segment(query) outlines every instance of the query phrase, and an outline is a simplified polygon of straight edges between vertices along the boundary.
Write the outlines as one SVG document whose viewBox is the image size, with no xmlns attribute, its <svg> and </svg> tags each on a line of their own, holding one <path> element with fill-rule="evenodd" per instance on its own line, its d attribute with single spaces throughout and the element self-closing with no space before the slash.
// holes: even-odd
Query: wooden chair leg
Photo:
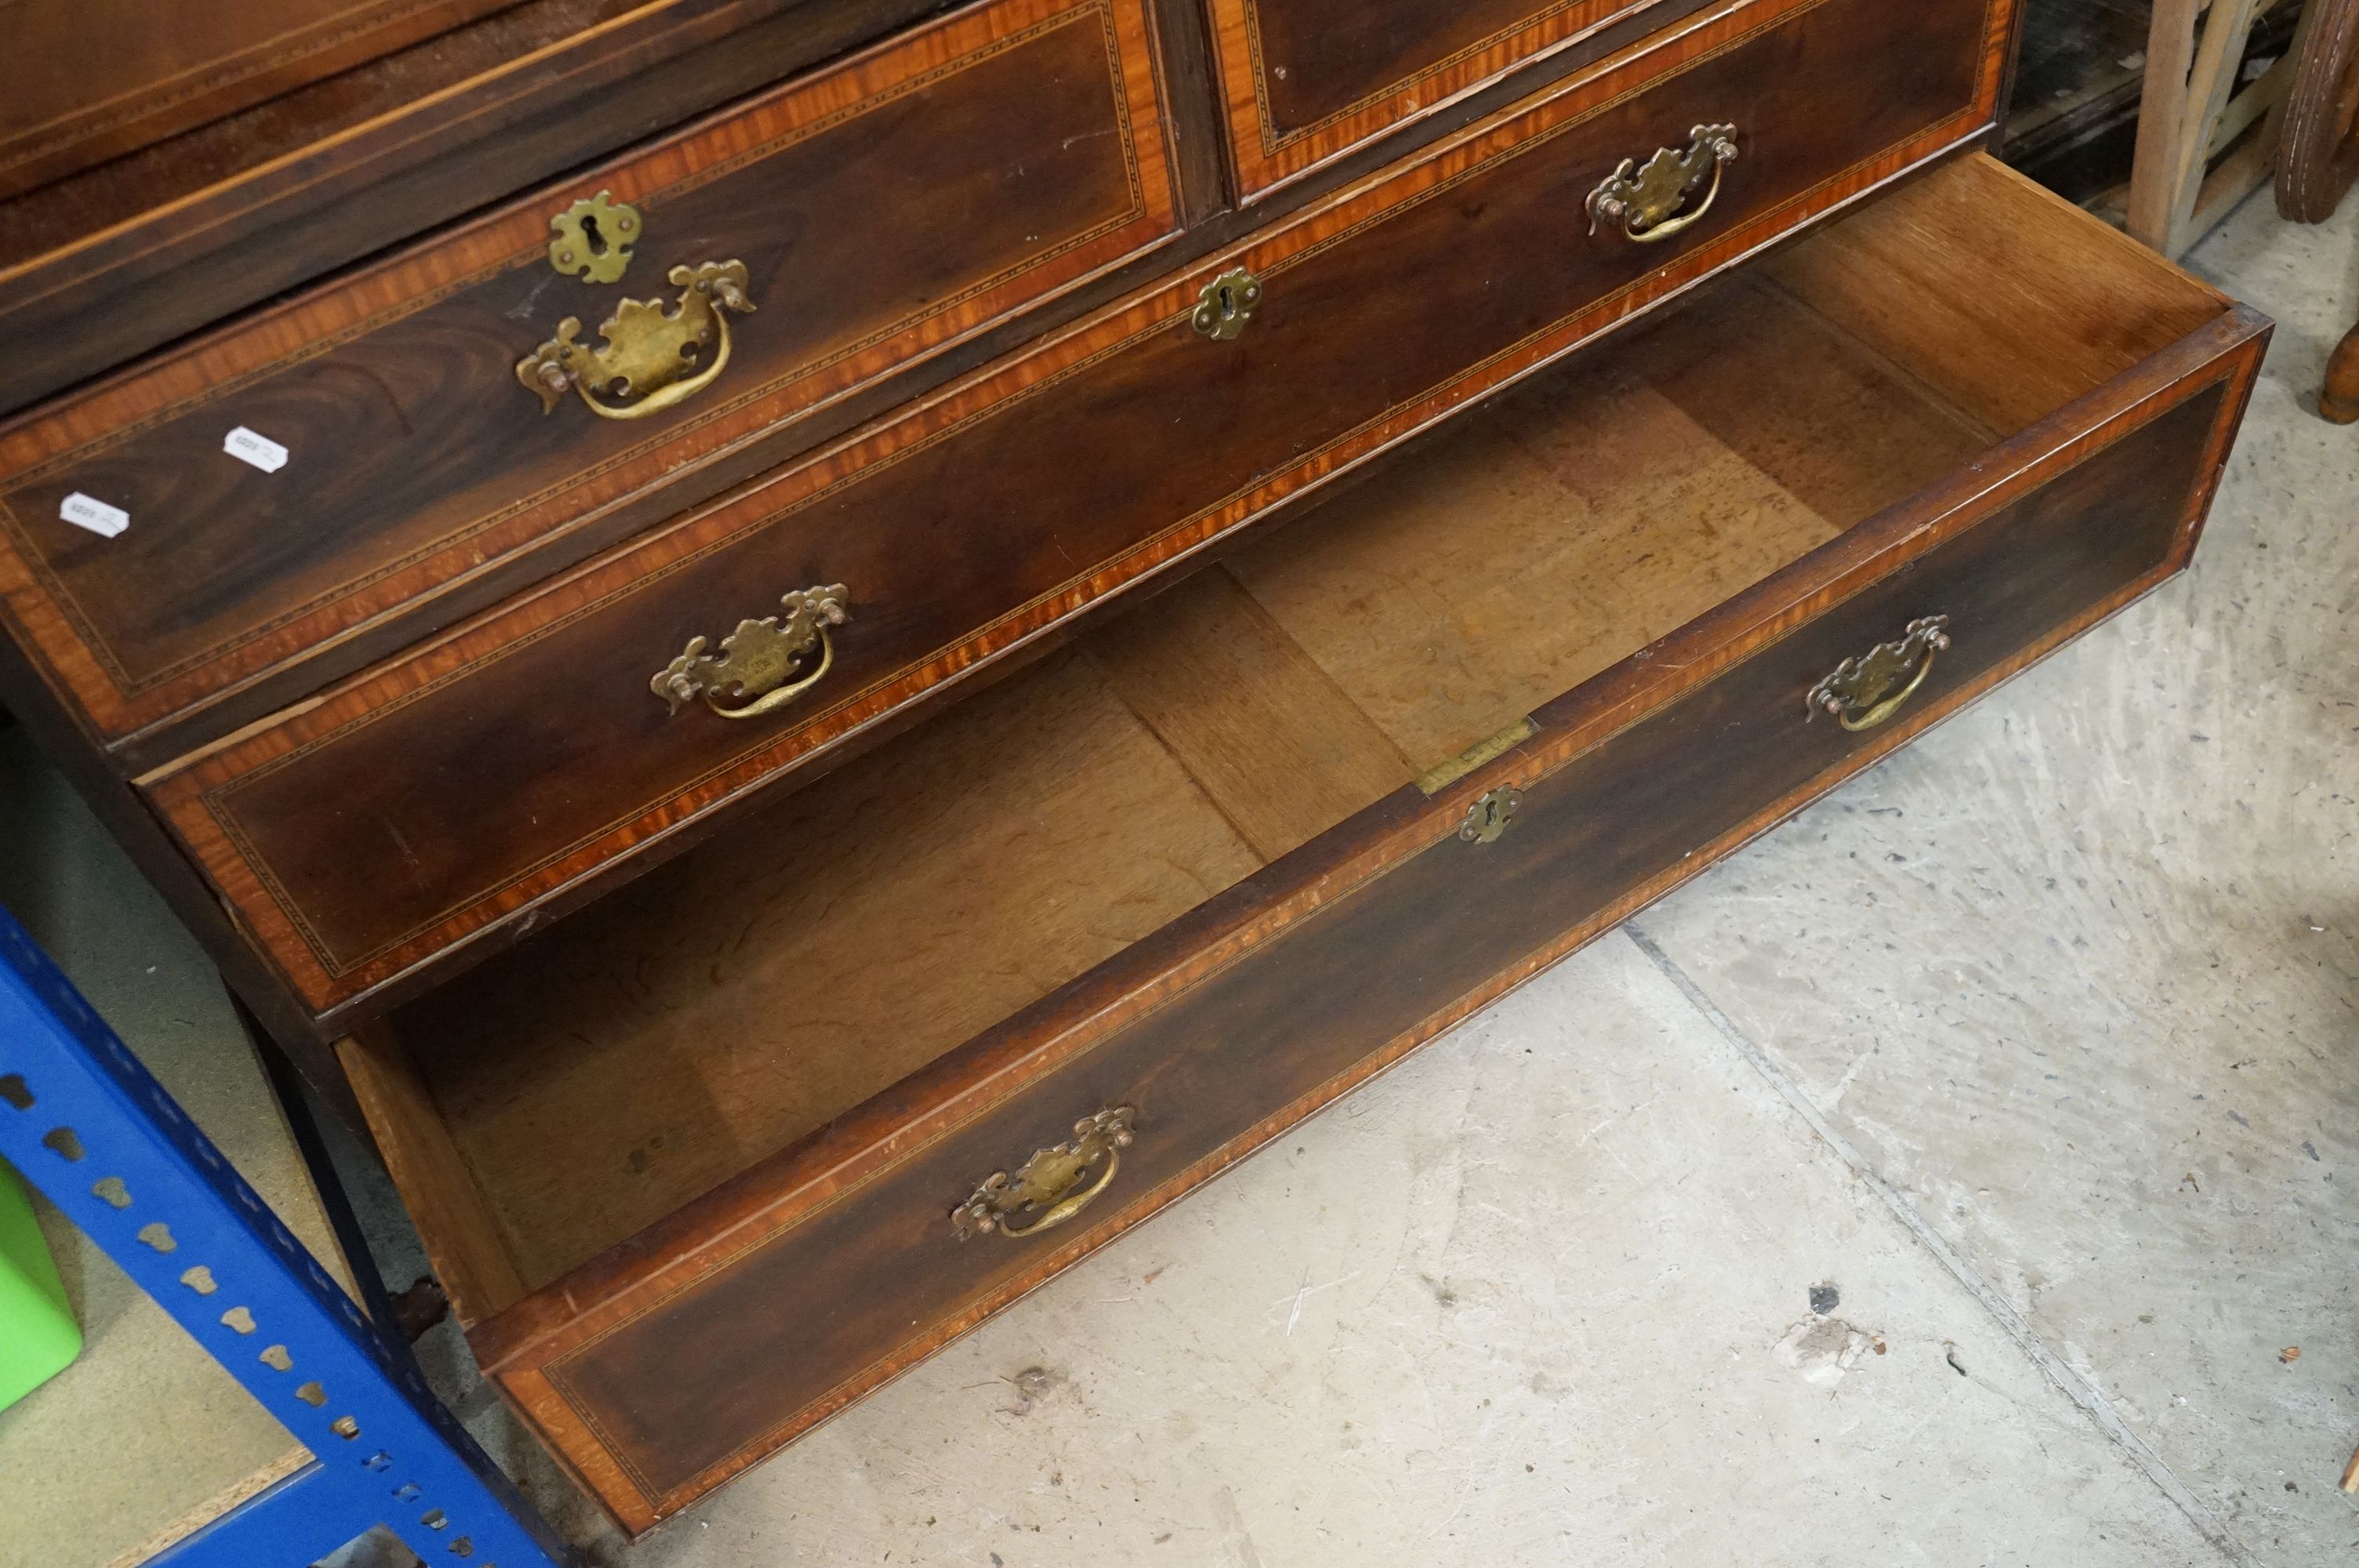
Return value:
<svg viewBox="0 0 2359 1568">
<path fill-rule="evenodd" d="M 2359 423 L 2359 324 L 2354 324 L 2330 358 L 2320 408 L 2325 419 L 2340 424 Z"/>
<path fill-rule="evenodd" d="M 2310 0 L 2302 11 L 2291 49 L 2283 63 L 2294 66 L 2295 74 L 2285 108 L 2283 153 L 2276 182 L 2278 212 L 2289 221 L 2315 223 L 2326 221 L 2359 177 L 2359 0 Z"/>
</svg>

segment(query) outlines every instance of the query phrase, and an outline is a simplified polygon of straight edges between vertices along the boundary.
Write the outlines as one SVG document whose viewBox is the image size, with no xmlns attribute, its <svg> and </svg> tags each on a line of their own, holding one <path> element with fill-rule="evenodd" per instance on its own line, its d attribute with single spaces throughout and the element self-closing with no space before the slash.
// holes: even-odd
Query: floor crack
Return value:
<svg viewBox="0 0 2359 1568">
<path fill-rule="evenodd" d="M 1777 1093 L 1966 1289 L 2048 1379 L 2076 1404 L 2185 1515 L 2209 1543 L 2241 1568 L 2257 1568 L 2257 1560 L 2129 1425 L 2104 1393 L 2044 1343 L 2026 1318 L 1993 1287 L 1954 1247 L 1928 1223 L 1898 1189 L 1884 1178 L 1758 1044 L 1636 924 L 1625 922 L 1621 928 L 1629 940 Z"/>
</svg>

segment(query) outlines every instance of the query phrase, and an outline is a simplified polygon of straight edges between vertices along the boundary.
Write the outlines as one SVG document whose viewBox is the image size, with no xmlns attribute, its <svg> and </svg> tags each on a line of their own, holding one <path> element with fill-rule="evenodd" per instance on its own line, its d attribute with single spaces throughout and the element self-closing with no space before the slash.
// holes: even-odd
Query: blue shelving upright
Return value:
<svg viewBox="0 0 2359 1568">
<path fill-rule="evenodd" d="M 151 1557 L 149 1568 L 303 1568 L 379 1524 L 389 1528 L 430 1568 L 560 1568 L 565 1553 L 523 1498 L 428 1389 L 404 1340 L 374 1325 L 188 1118 L 7 913 L 0 909 L 0 1152 L 311 1452 L 311 1462 Z"/>
</svg>

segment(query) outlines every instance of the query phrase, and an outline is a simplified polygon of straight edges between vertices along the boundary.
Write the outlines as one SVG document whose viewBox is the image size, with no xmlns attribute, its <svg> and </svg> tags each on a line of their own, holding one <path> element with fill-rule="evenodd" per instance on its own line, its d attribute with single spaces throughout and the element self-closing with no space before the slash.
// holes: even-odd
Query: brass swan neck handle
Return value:
<svg viewBox="0 0 2359 1568">
<path fill-rule="evenodd" d="M 1686 149 L 1660 148 L 1642 166 L 1628 158 L 1589 196 L 1586 205 L 1593 236 L 1602 225 L 1618 226 L 1625 236 L 1635 243 L 1650 243 L 1669 240 L 1703 219 L 1716 200 L 1726 166 L 1738 158 L 1734 124 L 1695 125 Z M 1701 189 L 1702 198 L 1690 208 L 1686 204 Z"/>
<path fill-rule="evenodd" d="M 1855 732 L 1875 728 L 1893 717 L 1923 686 L 1932 670 L 1936 655 L 1951 647 L 1948 615 L 1935 615 L 1910 622 L 1899 641 L 1877 645 L 1863 657 L 1846 659 L 1810 691 L 1806 699 L 1809 717 L 1823 711 L 1834 717 L 1844 730 Z"/>
<path fill-rule="evenodd" d="M 600 417 L 622 420 L 643 418 L 677 406 L 709 386 L 724 370 L 731 355 L 730 313 L 753 313 L 747 268 L 736 260 L 674 266 L 668 277 L 682 293 L 669 308 L 662 300 L 624 300 L 598 330 L 604 345 L 594 349 L 578 341 L 582 320 L 570 316 L 559 323 L 556 336 L 516 364 L 519 383 L 540 397 L 546 416 L 571 391 Z"/>
<path fill-rule="evenodd" d="M 790 704 L 831 673 L 833 657 L 832 629 L 849 621 L 844 587 L 840 584 L 796 590 L 782 596 L 785 615 L 745 620 L 721 643 L 719 655 L 707 654 L 708 639 L 692 637 L 682 653 L 651 678 L 649 687 L 675 714 L 688 702 L 701 697 L 714 713 L 730 719 L 756 719 Z"/>
<path fill-rule="evenodd" d="M 994 1233 L 1018 1239 L 1058 1227 L 1075 1217 L 1113 1183 L 1120 1169 L 1120 1151 L 1134 1142 L 1136 1110 L 1126 1105 L 1105 1108 L 1075 1123 L 1071 1140 L 1037 1152 L 1012 1175 L 1004 1170 L 988 1177 L 950 1216 L 960 1240 Z"/>
</svg>

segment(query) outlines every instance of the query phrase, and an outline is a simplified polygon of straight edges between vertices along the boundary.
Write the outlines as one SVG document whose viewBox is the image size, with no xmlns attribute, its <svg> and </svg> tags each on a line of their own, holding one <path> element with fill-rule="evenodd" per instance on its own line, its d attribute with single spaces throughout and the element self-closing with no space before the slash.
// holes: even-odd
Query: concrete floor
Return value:
<svg viewBox="0 0 2359 1568">
<path fill-rule="evenodd" d="M 2310 410 L 2327 348 L 2359 310 L 2359 203 L 2323 231 L 2280 225 L 2265 198 L 2248 204 L 2192 263 L 2282 325 L 2196 569 L 801 1443 L 633 1550 L 603 1527 L 479 1385 L 451 1327 L 421 1346 L 438 1383 L 594 1563 L 690 1568 L 855 1563 L 1308 1568 L 1412 1562 L 1500 1564 L 2315 1564 L 2359 1560 L 2359 1500 L 2335 1489 L 2359 1417 L 2359 431 L 2327 427 Z M 422 1265 L 379 1173 L 355 1166 L 397 1284 Z"/>
</svg>

